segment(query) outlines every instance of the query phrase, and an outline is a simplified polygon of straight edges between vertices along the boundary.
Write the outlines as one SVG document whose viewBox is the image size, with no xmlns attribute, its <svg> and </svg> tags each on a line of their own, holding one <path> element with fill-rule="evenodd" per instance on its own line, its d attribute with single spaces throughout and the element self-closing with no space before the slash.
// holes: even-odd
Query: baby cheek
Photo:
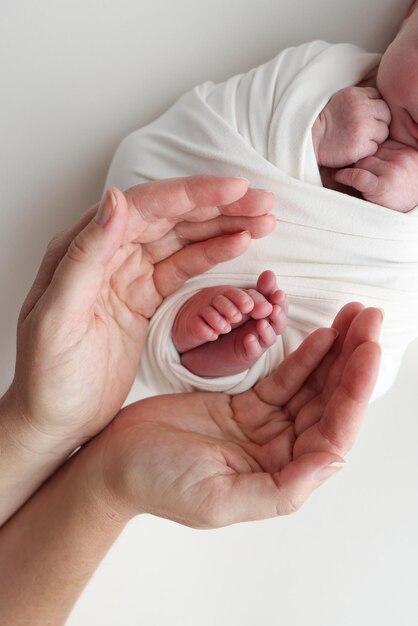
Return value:
<svg viewBox="0 0 418 626">
<path fill-rule="evenodd" d="M 411 140 L 408 117 L 408 113 L 416 120 L 414 112 L 418 115 L 418 82 L 415 77 L 412 77 L 408 67 L 399 62 L 402 58 L 402 55 L 393 55 L 384 61 L 379 69 L 377 80 L 377 88 L 389 107 L 392 118 L 390 128 L 390 137 L 395 140 L 404 143 L 415 146 L 415 139 L 411 144 Z"/>
<path fill-rule="evenodd" d="M 400 107 L 407 108 L 406 105 L 411 96 L 411 91 L 415 89 L 415 84 L 417 84 L 416 67 L 415 59 L 410 58 L 415 55 L 408 44 L 400 39 L 396 39 L 388 48 L 383 56 L 379 67 L 376 81 L 378 89 L 391 110 Z"/>
<path fill-rule="evenodd" d="M 397 82 L 395 78 L 395 66 L 391 58 L 381 63 L 378 74 L 376 84 L 377 82 L 377 87 L 381 95 L 388 105 L 392 113 L 399 96 L 396 86 Z"/>
</svg>

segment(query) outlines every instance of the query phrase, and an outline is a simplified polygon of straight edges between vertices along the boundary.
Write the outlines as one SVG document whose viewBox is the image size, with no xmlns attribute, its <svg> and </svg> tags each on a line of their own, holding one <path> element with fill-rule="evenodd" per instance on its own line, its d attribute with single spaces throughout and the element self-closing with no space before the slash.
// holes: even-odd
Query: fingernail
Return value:
<svg viewBox="0 0 418 626">
<path fill-rule="evenodd" d="M 345 467 L 346 463 L 344 462 L 335 461 L 319 470 L 313 475 L 312 480 L 319 485 L 324 483 L 327 480 L 334 475 L 344 467 Z"/>
<path fill-rule="evenodd" d="M 383 308 L 379 307 L 378 308 L 382 315 L 382 319 L 386 318 L 385 317 L 385 312 Z"/>
<path fill-rule="evenodd" d="M 247 230 L 242 230 L 244 231 L 240 231 L 239 233 L 241 236 L 246 235 L 250 235 L 251 237 L 251 233 Z"/>
<path fill-rule="evenodd" d="M 105 193 L 100 204 L 94 220 L 98 224 L 104 226 L 109 220 L 111 216 L 113 211 L 116 207 L 117 203 L 116 197 L 114 193 L 111 189 L 107 189 Z"/>
<path fill-rule="evenodd" d="M 232 178 L 239 181 L 243 181 L 246 182 L 249 186 L 250 182 L 247 178 L 243 177 L 234 177 Z"/>
</svg>

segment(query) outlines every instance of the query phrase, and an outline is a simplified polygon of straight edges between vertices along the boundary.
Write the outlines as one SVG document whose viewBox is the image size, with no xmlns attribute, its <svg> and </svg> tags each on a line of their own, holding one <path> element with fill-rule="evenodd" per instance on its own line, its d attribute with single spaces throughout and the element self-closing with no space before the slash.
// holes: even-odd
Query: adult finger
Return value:
<svg viewBox="0 0 418 626">
<path fill-rule="evenodd" d="M 326 441 L 331 442 L 338 448 L 339 453 L 345 454 L 353 445 L 365 414 L 377 379 L 381 356 L 381 350 L 379 344 L 372 342 L 366 342 L 357 347 L 348 361 L 340 383 L 328 402 L 322 419 L 319 425 L 320 432 Z"/>
<path fill-rule="evenodd" d="M 207 271 L 217 264 L 230 260 L 239 256 L 247 250 L 251 241 L 251 237 L 248 231 L 232 234 L 234 235 L 223 236 L 190 245 L 158 263 L 154 268 L 154 282 L 159 293 L 164 297 L 172 293 L 182 285 L 189 278 Z"/>
<path fill-rule="evenodd" d="M 150 257 L 154 263 L 156 263 L 173 254 L 184 247 L 190 244 L 225 235 L 229 235 L 246 230 L 249 232 L 252 239 L 256 239 L 261 238 L 271 233 L 275 228 L 277 224 L 276 218 L 271 215 L 265 215 L 254 217 L 227 216 L 221 215 L 214 219 L 200 223 L 184 221 L 178 223 L 158 241 L 153 241 L 144 245 L 144 249 Z"/>
<path fill-rule="evenodd" d="M 303 399 L 305 403 L 301 402 L 302 398 L 295 398 L 288 407 L 296 417 L 295 425 L 298 436 L 320 420 L 323 414 L 324 408 L 341 382 L 345 368 L 351 356 L 358 347 L 367 342 L 378 342 L 382 320 L 382 314 L 379 309 L 367 308 L 362 311 L 354 318 L 342 343 L 338 342 L 338 350 L 326 371 L 321 371 L 322 385 L 317 383 L 317 393 L 310 397 L 306 393 Z"/>
<path fill-rule="evenodd" d="M 274 208 L 276 201 L 275 193 L 255 188 L 248 188 L 245 194 L 237 200 L 228 204 L 220 205 L 211 208 L 216 209 L 218 214 L 229 216 L 251 216 L 262 215 L 270 212 Z M 203 217 L 202 208 L 200 207 L 187 213 L 187 220 L 192 221 L 192 220 L 201 221 L 207 217 Z"/>
<path fill-rule="evenodd" d="M 103 280 L 107 264 L 114 255 L 124 240 L 128 214 L 126 200 L 122 192 L 113 187 L 106 192 L 96 215 L 74 239 L 69 246 L 67 251 L 57 268 L 45 295 L 45 304 L 50 304 L 55 311 L 60 310 L 62 314 L 72 320 L 76 320 L 88 312 L 95 301 Z"/>
<path fill-rule="evenodd" d="M 208 498 L 210 506 L 205 515 L 205 526 L 212 528 L 224 526 L 244 521 L 252 521 L 271 518 L 281 515 L 287 515 L 295 512 L 300 508 L 315 489 L 340 470 L 345 464 L 339 456 L 322 452 L 312 454 L 307 454 L 292 462 L 280 471 L 272 474 L 265 472 L 260 472 L 239 474 L 233 473 L 229 475 L 214 478 L 212 488 L 217 494 L 216 499 Z"/>
<path fill-rule="evenodd" d="M 333 329 L 324 329 L 317 330 L 310 334 L 296 350 L 292 353 L 267 377 L 255 385 L 254 389 L 257 395 L 265 402 L 277 406 L 284 406 L 302 387 L 306 381 L 319 365 L 336 340 L 337 332 Z"/>
<path fill-rule="evenodd" d="M 239 199 L 248 191 L 248 180 L 241 178 L 223 177 L 204 175 L 196 176 L 173 179 L 169 179 L 139 185 L 126 190 L 125 194 L 128 204 L 130 215 L 135 212 L 139 221 L 151 222 L 162 218 L 167 219 L 173 219 L 180 215 L 185 214 L 199 207 L 207 207 L 225 205 L 232 203 Z"/>
<path fill-rule="evenodd" d="M 170 230 L 176 222 L 185 220 L 202 222 L 210 220 L 222 214 L 233 216 L 259 216 L 268 213 L 276 203 L 274 194 L 260 190 L 248 189 L 248 183 L 245 179 L 227 178 L 211 176 L 197 176 L 188 178 L 161 181 L 137 186 L 125 192 L 129 209 L 129 217 L 127 233 L 128 240 L 136 240 L 142 243 L 147 243 L 160 238 L 162 228 L 160 223 L 155 230 L 156 221 L 161 221 L 164 232 Z"/>
<path fill-rule="evenodd" d="M 286 406 L 287 410 L 294 419 L 299 414 L 300 410 L 323 391 L 330 369 L 338 358 L 341 352 L 345 339 L 353 321 L 364 308 L 363 304 L 356 302 L 352 302 L 343 306 L 337 314 L 331 326 L 338 334 L 337 338 L 332 347 L 319 365 L 310 376 L 303 387 L 292 398 Z"/>
<path fill-rule="evenodd" d="M 38 271 L 33 284 L 23 304 L 20 314 L 19 323 L 24 320 L 36 304 L 49 285 L 58 265 L 66 253 L 71 242 L 88 224 L 97 212 L 98 204 L 86 213 L 69 229 L 55 235 L 49 244 Z"/>
<path fill-rule="evenodd" d="M 355 318 L 349 328 L 343 343 L 340 354 L 330 369 L 322 394 L 326 403 L 340 381 L 346 364 L 352 353 L 362 344 L 368 342 L 377 342 L 379 339 L 381 327 L 383 319 L 383 315 L 381 310 L 373 307 L 369 307 L 360 312 Z"/>
<path fill-rule="evenodd" d="M 370 398 L 376 382 L 380 363 L 381 353 L 380 346 L 373 342 L 366 342 L 357 347 L 347 362 L 340 382 L 324 408 L 322 418 L 302 434 L 295 443 L 294 452 L 295 458 L 307 452 L 326 451 L 344 456 L 354 443 L 366 412 Z"/>
</svg>

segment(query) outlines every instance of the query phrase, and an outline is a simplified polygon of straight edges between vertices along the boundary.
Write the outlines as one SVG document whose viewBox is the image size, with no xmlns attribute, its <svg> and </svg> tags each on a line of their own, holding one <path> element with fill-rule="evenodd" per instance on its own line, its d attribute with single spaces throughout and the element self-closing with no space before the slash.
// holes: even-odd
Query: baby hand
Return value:
<svg viewBox="0 0 418 626">
<path fill-rule="evenodd" d="M 312 129 L 312 136 L 318 165 L 323 167 L 340 168 L 356 163 L 361 159 L 375 154 L 379 145 L 388 138 L 391 118 L 390 110 L 387 105 L 381 98 L 377 89 L 370 87 L 348 87 L 337 92 L 331 99 L 316 120 Z"/>
<path fill-rule="evenodd" d="M 354 188 L 362 193 L 365 199 L 388 208 L 402 212 L 409 211 L 418 205 L 418 151 L 411 147 L 389 139 L 381 145 L 375 154 L 359 161 L 352 168 L 342 169 L 334 174 L 335 181 Z"/>
</svg>

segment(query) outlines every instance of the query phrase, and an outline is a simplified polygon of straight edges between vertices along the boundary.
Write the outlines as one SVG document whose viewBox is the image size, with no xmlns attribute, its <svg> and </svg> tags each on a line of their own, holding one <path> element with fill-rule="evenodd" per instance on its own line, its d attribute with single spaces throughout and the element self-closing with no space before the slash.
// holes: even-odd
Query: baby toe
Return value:
<svg viewBox="0 0 418 626">
<path fill-rule="evenodd" d="M 250 334 L 244 335 L 242 342 L 246 358 L 250 360 L 255 360 L 259 358 L 263 353 L 263 349 L 258 338 L 256 334 Z"/>
<path fill-rule="evenodd" d="M 286 325 L 286 318 L 287 320 L 286 312 L 281 306 L 274 304 L 272 312 L 269 316 L 269 321 L 276 335 L 280 335 L 284 332 Z"/>
<path fill-rule="evenodd" d="M 213 308 L 230 324 L 239 322 L 242 318 L 242 314 L 235 304 L 230 298 L 223 294 L 219 294 L 213 299 L 212 304 Z"/>
<path fill-rule="evenodd" d="M 251 297 L 245 289 L 237 288 L 231 288 L 224 292 L 225 297 L 227 297 L 237 308 L 242 314 L 247 314 L 253 309 L 254 305 L 253 299 Z"/>
<path fill-rule="evenodd" d="M 204 321 L 210 327 L 218 334 L 223 334 L 227 333 L 231 331 L 231 326 L 222 314 L 212 306 L 206 306 L 201 312 L 201 316 Z"/>
<path fill-rule="evenodd" d="M 190 320 L 189 333 L 192 338 L 200 343 L 203 343 L 209 341 L 214 341 L 219 337 L 219 333 L 214 330 L 211 326 L 207 324 L 205 320 L 199 316 L 195 316 Z"/>
<path fill-rule="evenodd" d="M 250 313 L 250 317 L 254 319 L 261 319 L 269 316 L 272 311 L 272 304 L 260 293 L 254 289 L 250 289 L 246 291 L 251 297 L 254 303 L 254 306 Z"/>
<path fill-rule="evenodd" d="M 268 298 L 270 303 L 274 305 L 279 305 L 287 314 L 288 308 L 288 300 L 286 295 L 284 291 L 283 291 L 279 289 L 273 292 L 269 298 Z"/>
<path fill-rule="evenodd" d="M 269 270 L 265 270 L 267 271 L 262 272 L 259 277 L 257 281 L 257 291 L 261 292 L 267 299 L 277 288 L 277 278 L 275 274 Z"/>
<path fill-rule="evenodd" d="M 256 327 L 257 332 L 259 335 L 259 340 L 260 344 L 266 348 L 272 346 L 276 341 L 277 336 L 275 332 L 270 323 L 266 320 L 261 320 L 257 322 Z"/>
</svg>

